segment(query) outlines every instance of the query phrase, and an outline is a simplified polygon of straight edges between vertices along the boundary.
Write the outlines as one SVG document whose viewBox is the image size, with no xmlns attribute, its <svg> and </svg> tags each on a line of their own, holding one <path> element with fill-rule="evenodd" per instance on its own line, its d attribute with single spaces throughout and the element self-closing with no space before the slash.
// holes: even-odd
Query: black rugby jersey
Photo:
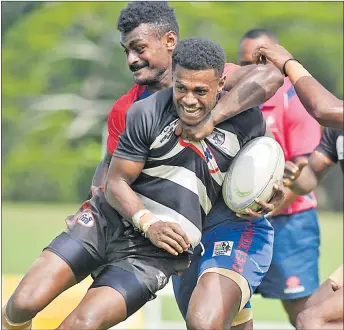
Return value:
<svg viewBox="0 0 344 330">
<path fill-rule="evenodd" d="M 341 168 L 344 174 L 344 134 L 343 130 L 332 128 L 327 127 L 323 129 L 321 141 L 316 149 L 333 161 L 335 163 L 340 162 Z"/>
<path fill-rule="evenodd" d="M 197 245 L 200 241 L 203 221 L 215 202 L 220 191 L 226 173 L 234 157 L 243 145 L 254 138 L 265 135 L 265 122 L 259 107 L 250 109 L 218 125 L 210 136 L 199 142 L 193 142 L 181 139 L 174 134 L 174 130 L 178 117 L 173 101 L 173 92 L 170 88 L 158 92 L 146 99 L 137 102 L 128 110 L 126 120 L 127 124 L 124 132 L 120 137 L 119 145 L 114 153 L 115 157 L 142 162 L 146 162 L 143 171 L 131 186 L 146 207 L 165 221 L 173 221 L 178 222 L 189 238 L 193 246 Z"/>
</svg>

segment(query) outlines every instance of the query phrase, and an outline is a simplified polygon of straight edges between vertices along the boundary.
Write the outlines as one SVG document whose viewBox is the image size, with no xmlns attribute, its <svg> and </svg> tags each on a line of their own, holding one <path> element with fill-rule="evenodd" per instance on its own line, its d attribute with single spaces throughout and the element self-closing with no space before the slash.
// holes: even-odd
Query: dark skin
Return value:
<svg viewBox="0 0 344 330">
<path fill-rule="evenodd" d="M 309 114 L 313 117 L 323 126 L 343 129 L 344 122 L 343 101 L 336 97 L 324 87 L 306 71 L 305 74 L 300 77 L 298 73 L 303 69 L 302 65 L 294 61 L 288 61 L 285 68 L 286 72 L 294 86 L 300 100 Z M 253 51 L 253 57 L 256 64 L 261 63 L 261 56 L 265 57 L 277 67 L 282 72 L 283 64 L 289 59 L 294 57 L 285 48 L 280 45 L 274 44 L 268 44 L 262 43 Z"/>
<path fill-rule="evenodd" d="M 198 141 L 210 135 L 215 125 L 235 115 L 256 105 L 261 104 L 271 97 L 283 83 L 283 77 L 278 70 L 272 65 L 251 65 L 238 69 L 227 77 L 224 89 L 229 91 L 217 104 L 211 115 L 207 117 L 197 125 L 193 126 L 187 124 L 180 121 L 176 129 L 176 134 L 181 136 L 190 140 Z M 152 25 L 142 24 L 126 35 L 121 35 L 121 44 L 127 57 L 128 68 L 134 70 L 133 75 L 136 83 L 147 86 L 148 90 L 152 93 L 172 86 L 172 69 L 171 56 L 177 42 L 177 36 L 175 32 L 171 31 L 161 36 L 157 35 Z M 108 151 L 103 160 L 97 168 L 92 183 L 93 187 L 103 185 L 108 171 L 109 161 L 112 155 Z"/>
<path fill-rule="evenodd" d="M 343 287 L 340 288 L 333 283 L 329 278 L 318 289 L 305 303 L 305 309 L 298 315 L 296 325 L 299 330 L 307 329 L 343 329 Z M 284 184 L 298 194 L 306 194 L 315 189 L 325 175 L 334 164 L 330 159 L 319 151 L 315 150 L 311 155 L 308 161 L 304 161 L 298 165 L 292 162 L 287 162 L 284 175 Z"/>
<path fill-rule="evenodd" d="M 224 78 L 218 77 L 213 69 L 198 71 L 188 70 L 177 66 L 174 73 L 175 82 L 173 88 L 174 102 L 176 106 L 177 112 L 181 120 L 186 121 L 190 124 L 197 124 L 205 118 L 213 108 L 216 102 L 216 96 L 222 90 L 224 82 Z M 142 162 L 136 162 L 114 157 L 111 163 L 105 188 L 105 195 L 108 203 L 130 221 L 133 215 L 145 207 L 136 194 L 130 187 L 131 183 L 135 180 L 142 171 L 145 164 Z M 153 244 L 161 248 L 174 255 L 181 253 L 189 247 L 189 240 L 178 224 L 158 221 L 149 227 L 146 234 Z M 185 113 L 184 109 L 185 107 L 197 109 L 198 116 Z"/>
</svg>

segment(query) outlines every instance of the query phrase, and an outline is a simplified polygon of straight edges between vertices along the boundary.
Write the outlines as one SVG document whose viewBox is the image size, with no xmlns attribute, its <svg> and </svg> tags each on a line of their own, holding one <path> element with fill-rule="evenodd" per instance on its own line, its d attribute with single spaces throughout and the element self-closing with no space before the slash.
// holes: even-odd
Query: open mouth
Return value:
<svg viewBox="0 0 344 330">
<path fill-rule="evenodd" d="M 199 108 L 191 108 L 183 106 L 182 106 L 184 113 L 188 116 L 196 117 L 201 113 L 201 109 Z"/>
</svg>

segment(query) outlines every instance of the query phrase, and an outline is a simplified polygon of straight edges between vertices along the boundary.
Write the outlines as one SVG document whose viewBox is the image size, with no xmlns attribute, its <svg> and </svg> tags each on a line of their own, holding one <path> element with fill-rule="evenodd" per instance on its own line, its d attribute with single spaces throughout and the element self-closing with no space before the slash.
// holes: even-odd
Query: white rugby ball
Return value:
<svg viewBox="0 0 344 330">
<path fill-rule="evenodd" d="M 272 198 L 274 193 L 273 188 L 274 184 L 282 182 L 285 164 L 284 154 L 280 145 L 273 139 L 269 137 L 260 137 L 254 139 L 248 143 L 239 151 L 225 176 L 222 189 L 224 201 L 228 207 L 236 213 L 245 214 L 247 208 L 257 211 L 261 209 L 260 205 L 254 200 L 258 199 L 267 203 Z"/>
</svg>

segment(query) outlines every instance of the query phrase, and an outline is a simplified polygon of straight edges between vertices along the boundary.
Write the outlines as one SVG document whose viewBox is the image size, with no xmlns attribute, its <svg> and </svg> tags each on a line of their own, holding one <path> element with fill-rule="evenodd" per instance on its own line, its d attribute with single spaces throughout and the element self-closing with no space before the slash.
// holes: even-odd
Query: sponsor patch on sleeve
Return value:
<svg viewBox="0 0 344 330">
<path fill-rule="evenodd" d="M 77 218 L 77 222 L 82 225 L 86 227 L 92 227 L 94 224 L 94 218 L 91 212 L 89 211 L 84 211 L 86 212 L 82 212 Z"/>
</svg>

